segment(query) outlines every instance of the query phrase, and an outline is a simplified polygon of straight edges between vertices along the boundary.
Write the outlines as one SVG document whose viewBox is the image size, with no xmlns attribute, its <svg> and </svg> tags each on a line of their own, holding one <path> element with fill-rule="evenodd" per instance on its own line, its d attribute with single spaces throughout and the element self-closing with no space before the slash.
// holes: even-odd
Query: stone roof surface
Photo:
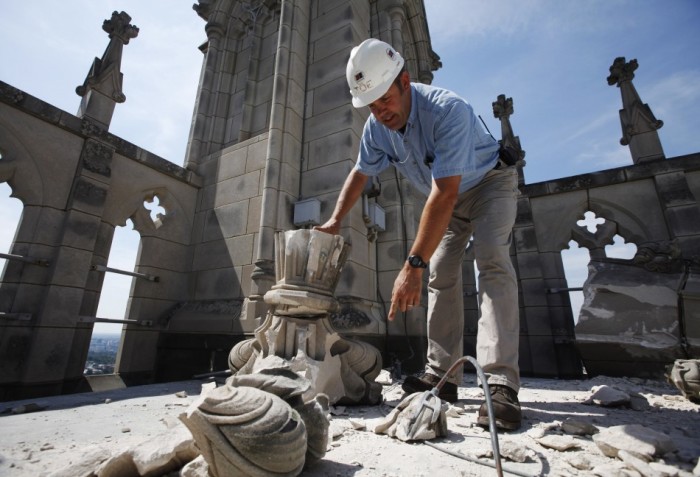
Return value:
<svg viewBox="0 0 700 477">
<path fill-rule="evenodd" d="M 677 389 L 666 382 L 631 378 L 598 377 L 584 380 L 564 380 L 524 378 L 520 396 L 524 418 L 520 431 L 498 434 L 505 475 L 572 475 L 629 476 L 700 475 L 700 406 L 683 397 Z M 183 449 L 189 433 L 178 418 L 196 400 L 202 389 L 202 382 L 194 380 L 12 402 L 0 403 L 0 475 L 11 477 L 117 475 L 98 470 L 107 458 L 129 454 L 142 466 L 152 466 L 170 453 L 180 455 L 179 467 L 189 458 Z M 372 431 L 402 398 L 400 382 L 392 380 L 388 372 L 382 371 L 378 379 L 383 386 L 384 404 L 376 406 L 331 407 L 328 450 L 322 460 L 302 472 L 302 476 L 437 476 L 441 477 L 495 475 L 490 434 L 476 425 L 476 414 L 483 395 L 473 375 L 467 374 L 459 391 L 460 400 L 447 410 L 448 437 L 425 442 L 407 443 Z M 192 465 L 180 470 L 171 463 L 158 470 L 148 470 L 152 475 L 183 476 L 206 476 L 206 468 L 198 470 Z M 465 454 L 470 460 L 461 458 L 453 453 Z"/>
</svg>

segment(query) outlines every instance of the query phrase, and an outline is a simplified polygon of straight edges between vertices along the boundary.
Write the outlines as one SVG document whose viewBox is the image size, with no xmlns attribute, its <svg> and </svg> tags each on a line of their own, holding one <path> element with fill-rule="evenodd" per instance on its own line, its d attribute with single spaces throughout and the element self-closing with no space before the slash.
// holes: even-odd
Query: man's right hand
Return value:
<svg viewBox="0 0 700 477">
<path fill-rule="evenodd" d="M 338 235 L 340 230 L 340 222 L 334 219 L 331 219 L 322 225 L 314 226 L 313 229 L 334 235 Z"/>
</svg>

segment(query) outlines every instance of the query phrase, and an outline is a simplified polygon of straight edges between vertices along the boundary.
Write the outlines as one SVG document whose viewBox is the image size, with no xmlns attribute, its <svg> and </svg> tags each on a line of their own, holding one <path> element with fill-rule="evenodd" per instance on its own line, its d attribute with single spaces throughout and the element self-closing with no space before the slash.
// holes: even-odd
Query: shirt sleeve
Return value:
<svg viewBox="0 0 700 477">
<path fill-rule="evenodd" d="M 476 137 L 474 133 L 475 117 L 472 107 L 464 101 L 456 101 L 446 111 L 443 117 L 436 121 L 434 128 L 435 159 L 433 164 L 432 175 L 435 179 L 446 177 L 469 174 L 474 172 L 477 166 L 476 155 Z"/>
<path fill-rule="evenodd" d="M 380 148 L 374 134 L 380 133 L 372 125 L 372 118 L 370 117 L 365 124 L 360 144 L 357 161 L 355 165 L 356 170 L 366 175 L 373 176 L 377 176 L 390 165 L 390 160 L 388 154 Z"/>
</svg>

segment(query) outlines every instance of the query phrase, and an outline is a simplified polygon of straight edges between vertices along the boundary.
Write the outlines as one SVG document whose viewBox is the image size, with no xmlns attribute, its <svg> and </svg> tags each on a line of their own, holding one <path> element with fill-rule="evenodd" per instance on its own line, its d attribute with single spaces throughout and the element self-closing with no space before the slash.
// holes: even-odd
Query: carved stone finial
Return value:
<svg viewBox="0 0 700 477">
<path fill-rule="evenodd" d="M 617 57 L 609 69 L 610 74 L 607 78 L 608 85 L 617 85 L 621 91 L 623 107 L 619 112 L 623 136 L 620 140 L 620 144 L 624 146 L 629 145 L 634 164 L 665 159 L 665 157 L 657 131 L 663 126 L 663 121 L 656 119 L 650 107 L 641 100 L 633 84 L 634 72 L 638 67 L 638 63 L 635 58 L 626 63 L 625 57 Z"/>
<path fill-rule="evenodd" d="M 608 85 L 617 85 L 618 87 L 624 82 L 633 80 L 634 76 L 634 72 L 638 67 L 638 63 L 636 59 L 633 59 L 629 62 L 625 62 L 625 57 L 617 57 L 614 61 L 610 68 L 609 67 L 610 74 L 607 78 Z"/>
<path fill-rule="evenodd" d="M 501 139 L 499 142 L 501 145 L 501 159 L 509 165 L 516 165 L 518 168 L 518 179 L 519 185 L 524 185 L 524 177 L 522 169 L 525 165 L 524 157 L 526 152 L 522 150 L 519 137 L 515 136 L 510 121 L 510 116 L 514 114 L 513 99 L 502 94 L 498 96 L 496 101 L 492 103 L 494 117 L 500 120 L 501 128 Z"/>
<path fill-rule="evenodd" d="M 130 24 L 131 18 L 126 12 L 119 12 L 114 11 L 110 19 L 103 21 L 103 30 L 108 33 L 110 41 L 101 59 L 95 59 L 83 84 L 76 88 L 76 93 L 83 98 L 78 111 L 77 116 L 81 118 L 87 118 L 103 129 L 108 130 L 116 103 L 121 103 L 127 100 L 122 90 L 122 80 L 123 76 L 120 70 L 123 46 L 138 35 L 139 29 L 135 26 Z"/>
<path fill-rule="evenodd" d="M 127 13 L 123 11 L 119 13 L 115 11 L 113 11 L 111 19 L 103 21 L 103 30 L 108 33 L 110 39 L 117 38 L 125 45 L 129 43 L 130 39 L 137 37 L 139 32 L 139 28 L 130 24 L 131 18 Z"/>
</svg>

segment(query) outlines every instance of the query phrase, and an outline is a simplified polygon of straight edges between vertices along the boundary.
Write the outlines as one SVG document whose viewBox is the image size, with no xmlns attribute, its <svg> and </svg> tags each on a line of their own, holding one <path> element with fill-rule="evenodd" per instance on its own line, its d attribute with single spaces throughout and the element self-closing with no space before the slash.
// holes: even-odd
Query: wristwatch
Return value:
<svg viewBox="0 0 700 477">
<path fill-rule="evenodd" d="M 428 264 L 425 262 L 423 260 L 420 256 L 416 255 L 412 255 L 408 256 L 407 261 L 411 267 L 416 268 L 427 268 Z"/>
</svg>

